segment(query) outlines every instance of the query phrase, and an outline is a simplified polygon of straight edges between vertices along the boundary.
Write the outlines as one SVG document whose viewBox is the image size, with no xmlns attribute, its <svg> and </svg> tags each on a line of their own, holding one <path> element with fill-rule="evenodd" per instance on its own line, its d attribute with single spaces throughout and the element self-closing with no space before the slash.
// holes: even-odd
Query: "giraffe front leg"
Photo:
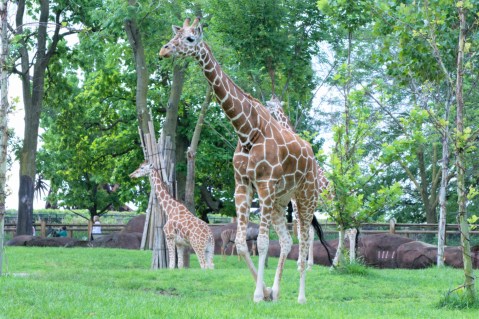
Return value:
<svg viewBox="0 0 479 319">
<path fill-rule="evenodd" d="M 200 266 L 202 269 L 206 269 L 207 267 L 205 252 L 206 250 L 206 246 L 207 245 L 203 246 L 199 243 L 194 243 L 196 244 L 192 244 L 192 246 L 196 254 L 200 264 Z"/>
<path fill-rule="evenodd" d="M 206 266 L 207 269 L 214 269 L 214 264 L 213 260 L 214 254 L 214 240 L 212 237 L 207 245 L 205 250 Z"/>
<path fill-rule="evenodd" d="M 184 267 L 184 251 L 185 247 L 182 245 L 177 245 L 176 248 L 177 248 L 178 262 L 178 267 L 179 269 L 183 269 Z"/>
<path fill-rule="evenodd" d="M 175 225 L 169 221 L 167 221 L 164 226 L 163 229 L 165 236 L 166 243 L 168 251 L 168 266 L 171 270 L 175 268 L 176 258 L 175 254 L 176 244 L 176 240 Z"/>
<path fill-rule="evenodd" d="M 169 268 L 174 270 L 176 261 L 175 252 L 175 237 L 170 235 L 169 237 L 167 234 L 166 238 L 166 242 L 168 250 L 169 262 Z"/>
<path fill-rule="evenodd" d="M 280 255 L 275 276 L 274 282 L 272 288 L 272 298 L 274 302 L 279 299 L 280 288 L 280 284 L 282 276 L 285 261 L 288 255 L 291 250 L 292 243 L 292 239 L 290 234 L 286 226 L 286 220 L 282 211 L 283 210 L 275 210 L 272 221 L 275 230 L 278 235 L 281 249 Z"/>
</svg>

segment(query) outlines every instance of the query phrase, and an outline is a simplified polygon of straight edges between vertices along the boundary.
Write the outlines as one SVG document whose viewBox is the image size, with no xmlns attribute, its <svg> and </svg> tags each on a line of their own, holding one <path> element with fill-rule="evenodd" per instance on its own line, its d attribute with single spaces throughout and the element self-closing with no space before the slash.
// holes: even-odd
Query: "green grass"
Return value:
<svg viewBox="0 0 479 319">
<path fill-rule="evenodd" d="M 439 308 L 438 304 L 446 292 L 462 283 L 462 271 L 457 269 L 391 270 L 369 269 L 360 275 L 340 274 L 332 272 L 326 267 L 315 266 L 307 275 L 307 305 L 297 305 L 297 294 L 299 277 L 295 261 L 287 261 L 283 277 L 280 301 L 256 304 L 251 300 L 254 288 L 253 280 L 244 263 L 233 256 L 224 261 L 217 255 L 215 259 L 216 270 L 203 271 L 199 268 L 196 257 L 192 254 L 191 269 L 150 271 L 151 252 L 112 249 L 12 247 L 6 247 L 5 256 L 4 274 L 0 279 L 0 318 L 324 318 L 477 318 L 478 309 L 461 309 Z M 276 259 L 270 258 L 269 267 L 266 271 L 266 284 L 272 284 Z"/>
</svg>

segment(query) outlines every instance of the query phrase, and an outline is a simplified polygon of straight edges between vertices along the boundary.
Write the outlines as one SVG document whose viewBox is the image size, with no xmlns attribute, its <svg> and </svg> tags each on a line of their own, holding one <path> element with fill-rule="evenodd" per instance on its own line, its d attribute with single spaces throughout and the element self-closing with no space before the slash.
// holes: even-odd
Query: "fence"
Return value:
<svg viewBox="0 0 479 319">
<path fill-rule="evenodd" d="M 33 213 L 33 221 L 38 221 L 39 224 L 41 220 L 51 224 L 65 224 L 65 221 L 71 220 L 71 218 L 76 216 L 75 214 L 68 212 L 63 213 Z M 113 221 L 118 224 L 126 224 L 129 220 L 135 216 L 135 215 L 116 214 L 108 213 L 101 216 L 103 220 L 107 218 Z M 4 217 L 5 224 L 17 224 L 17 213 L 6 213 Z"/>
<path fill-rule="evenodd" d="M 437 245 L 438 224 L 425 224 L 403 223 L 397 223 L 393 220 L 389 223 L 363 223 L 359 228 L 360 234 L 374 234 L 387 233 L 394 234 L 410 238 L 414 240 L 422 241 L 428 243 Z M 460 233 L 459 224 L 446 224 L 446 235 L 445 237 L 446 245 L 455 246 L 460 244 Z M 334 223 L 324 223 L 322 226 L 324 232 L 327 236 L 327 239 L 337 238 L 337 225 Z M 475 245 L 479 244 L 479 225 L 471 225 L 472 230 L 470 230 L 471 244 Z"/>
<path fill-rule="evenodd" d="M 55 230 L 59 230 L 61 227 L 66 226 L 67 236 L 70 237 L 80 238 L 84 237 L 89 239 L 91 234 L 92 223 L 86 224 L 71 224 L 49 223 L 45 221 L 40 221 L 42 222 L 32 224 L 36 232 L 36 236 L 47 237 L 51 231 Z M 108 234 L 113 232 L 120 231 L 124 228 L 125 224 L 101 224 L 102 234 Z M 16 224 L 12 223 L 4 224 L 4 230 L 7 238 L 13 237 L 16 231 Z"/>
<path fill-rule="evenodd" d="M 393 221 L 389 223 L 367 223 L 361 224 L 360 230 L 360 234 L 369 234 L 390 233 L 433 244 L 437 244 L 437 238 L 438 224 L 424 224 L 402 223 L 396 223 Z M 44 221 L 34 224 L 38 236 L 46 237 L 48 233 L 49 229 L 58 229 L 63 226 L 67 226 L 67 232 L 69 237 L 81 238 L 83 236 L 88 238 L 91 233 L 91 224 L 69 224 L 51 223 Z M 451 245 L 459 245 L 460 241 L 460 232 L 458 224 L 446 224 L 446 244 Z M 334 239 L 338 237 L 337 225 L 334 223 L 321 223 L 324 234 L 328 240 Z M 122 230 L 125 224 L 102 224 L 102 234 L 106 234 Z M 471 238 L 471 244 L 475 245 L 479 244 L 479 225 L 476 224 L 470 232 Z M 5 233 L 12 237 L 16 230 L 16 224 L 12 223 L 5 223 Z M 296 228 L 294 224 L 290 223 L 287 228 L 294 234 Z M 225 224 L 217 223 L 211 223 L 215 227 L 221 227 Z"/>
</svg>

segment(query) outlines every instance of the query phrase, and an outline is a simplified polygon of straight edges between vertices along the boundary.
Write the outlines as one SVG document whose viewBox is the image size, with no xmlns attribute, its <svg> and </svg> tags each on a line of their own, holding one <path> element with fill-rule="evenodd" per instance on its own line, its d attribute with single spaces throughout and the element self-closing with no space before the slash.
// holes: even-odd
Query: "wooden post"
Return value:
<svg viewBox="0 0 479 319">
<path fill-rule="evenodd" d="M 144 230 L 141 244 L 142 248 L 148 247 L 148 248 L 153 250 L 151 267 L 154 269 L 163 268 L 168 268 L 168 256 L 166 246 L 166 241 L 164 237 L 163 227 L 166 222 L 166 218 L 165 213 L 161 210 L 155 194 L 155 186 L 153 181 L 150 177 L 150 183 L 151 187 L 149 203 L 147 213 L 145 220 Z M 149 161 L 155 168 L 159 168 L 161 172 L 162 178 L 166 184 L 170 185 L 165 178 L 168 174 L 165 168 L 166 164 L 162 165 L 162 153 L 161 155 L 162 148 L 156 142 L 154 126 L 151 120 L 148 124 L 149 132 L 147 133 L 140 131 L 141 141 L 145 159 Z"/>
<path fill-rule="evenodd" d="M 389 233 L 394 234 L 395 234 L 396 221 L 395 218 L 391 218 L 389 222 L 390 224 Z"/>
<path fill-rule="evenodd" d="M 91 241 L 92 237 L 92 230 L 93 224 L 92 220 L 89 220 L 88 223 L 88 241 Z"/>
<path fill-rule="evenodd" d="M 46 236 L 46 221 L 43 219 L 41 219 L 40 222 L 40 236 L 43 238 L 47 237 Z"/>
</svg>

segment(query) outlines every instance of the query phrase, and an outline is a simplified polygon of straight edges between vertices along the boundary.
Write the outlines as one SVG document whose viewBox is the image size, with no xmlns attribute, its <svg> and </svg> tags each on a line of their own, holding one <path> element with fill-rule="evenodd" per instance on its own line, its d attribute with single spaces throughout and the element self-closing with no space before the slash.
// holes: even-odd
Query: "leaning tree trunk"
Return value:
<svg viewBox="0 0 479 319">
<path fill-rule="evenodd" d="M 208 85 L 206 94 L 205 99 L 202 105 L 192 138 L 190 146 L 187 152 L 187 174 L 185 190 L 185 204 L 188 209 L 195 215 L 194 189 L 195 191 L 195 164 L 196 154 L 205 114 L 208 107 L 211 101 L 212 91 L 211 86 Z"/>
<path fill-rule="evenodd" d="M 457 107 L 456 124 L 457 135 L 455 148 L 456 152 L 457 189 L 458 199 L 458 218 L 461 234 L 461 243 L 463 250 L 463 260 L 465 280 L 464 287 L 466 296 L 471 300 L 475 300 L 475 277 L 474 277 L 471 257 L 470 240 L 469 225 L 467 219 L 466 209 L 465 176 L 465 154 L 466 142 L 464 136 L 464 111 L 463 88 L 463 77 L 464 49 L 466 38 L 466 34 L 467 30 L 463 5 L 458 3 L 458 9 L 460 26 L 459 31 L 459 38 L 457 60 L 456 98 Z"/>
<path fill-rule="evenodd" d="M 0 5 L 0 277 L 3 272 L 3 256 L 4 234 L 4 218 L 5 212 L 6 190 L 7 152 L 8 138 L 7 118 L 9 109 L 8 98 L 8 70 L 6 62 L 8 51 L 8 0 L 1 0 Z"/>
<path fill-rule="evenodd" d="M 333 266 L 336 267 L 340 267 L 345 265 L 346 264 L 345 259 L 345 248 L 344 243 L 345 235 L 345 231 L 344 227 L 340 225 L 339 228 L 339 233 L 338 244 L 335 257 L 334 256 L 333 262 Z"/>
</svg>

